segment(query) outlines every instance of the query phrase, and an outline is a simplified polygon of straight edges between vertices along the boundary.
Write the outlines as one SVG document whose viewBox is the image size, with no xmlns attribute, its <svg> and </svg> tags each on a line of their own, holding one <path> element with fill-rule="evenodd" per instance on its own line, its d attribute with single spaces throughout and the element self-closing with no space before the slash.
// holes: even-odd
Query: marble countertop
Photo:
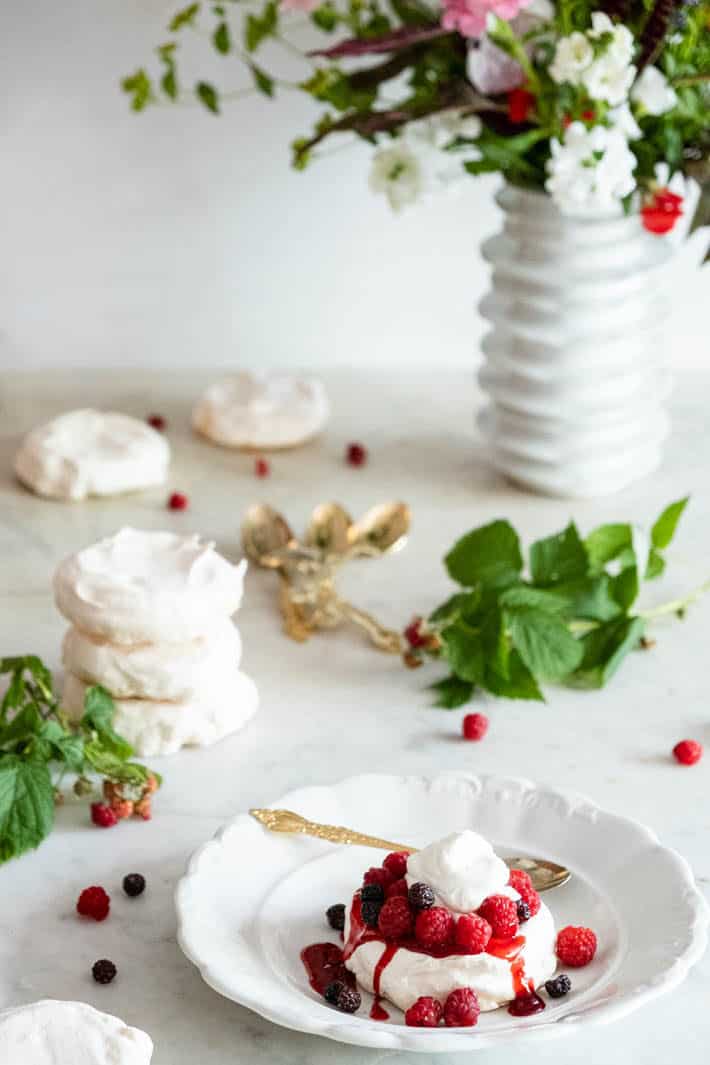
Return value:
<svg viewBox="0 0 710 1065">
<path fill-rule="evenodd" d="M 125 823 L 109 833 L 88 828 L 86 808 L 69 803 L 59 811 L 57 829 L 38 851 L 0 868 L 0 1008 L 48 996 L 83 999 L 148 1031 L 156 1042 L 154 1065 L 277 1065 L 374 1065 L 379 1061 L 415 1062 L 414 1056 L 357 1049 L 280 1029 L 210 991 L 176 946 L 173 890 L 192 851 L 236 812 L 272 801 L 291 788 L 368 771 L 430 773 L 448 769 L 521 775 L 581 791 L 608 808 L 646 822 L 689 859 L 704 892 L 710 899 L 710 754 L 695 769 L 678 768 L 668 756 L 675 741 L 689 735 L 710 746 L 706 666 L 710 599 L 692 608 L 686 620 L 659 623 L 653 649 L 630 656 L 607 690 L 593 694 L 549 688 L 547 705 L 487 702 L 491 731 L 480 745 L 459 741 L 461 714 L 431 710 L 425 684 L 439 673 L 411 672 L 343 630 L 297 646 L 281 634 L 273 577 L 251 572 L 238 622 L 244 639 L 244 666 L 260 685 L 261 711 L 243 732 L 210 749 L 186 752 L 155 762 L 166 778 L 151 823 Z M 326 374 L 335 414 L 325 438 L 302 449 L 274 455 L 270 480 L 255 481 L 250 457 L 211 447 L 190 434 L 190 404 L 210 377 L 209 373 L 79 373 L 5 374 L 0 385 L 0 653 L 36 652 L 56 668 L 64 624 L 53 605 L 49 579 L 62 556 L 125 525 L 198 531 L 215 539 L 227 556 L 238 556 L 240 518 L 248 503 L 263 498 L 277 506 L 299 530 L 315 502 L 337 498 L 356 515 L 375 502 L 399 497 L 412 505 L 413 529 L 407 549 L 386 560 L 354 567 L 342 584 L 355 600 L 394 627 L 431 608 L 448 592 L 440 557 L 460 533 L 495 517 L 508 516 L 528 540 L 560 529 L 572 513 L 583 530 L 604 520 L 631 519 L 651 523 L 664 504 L 690 491 L 694 494 L 672 551 L 667 576 L 645 592 L 649 604 L 682 593 L 708 577 L 707 529 L 710 518 L 707 375 L 686 374 L 679 379 L 672 402 L 675 430 L 661 471 L 617 497 L 574 504 L 518 493 L 489 470 L 473 431 L 473 411 L 480 399 L 469 375 Z M 84 405 L 100 405 L 140 416 L 155 410 L 167 416 L 174 453 L 169 489 L 188 492 L 192 507 L 182 514 L 165 511 L 166 488 L 103 502 L 61 504 L 38 500 L 14 483 L 10 462 L 22 432 L 58 412 Z M 683 987 L 623 1021 L 553 1045 L 525 1047 L 526 1065 L 563 1057 L 567 1064 L 664 1065 L 681 1055 L 686 1065 L 706 1065 L 710 1030 L 710 957 L 705 958 Z M 97 925 L 77 921 L 72 908 L 81 887 L 102 883 L 115 898 L 111 919 Z M 90 979 L 90 965 L 99 957 L 112 957 L 121 972 L 113 985 L 101 988 Z M 150 889 L 135 903 L 121 898 L 120 879 L 131 870 L 145 873 Z M 357 471 L 342 464 L 344 444 L 359 439 L 370 449 L 370 465 Z M 484 1065 L 509 1065 L 507 1051 L 482 1052 Z"/>
</svg>

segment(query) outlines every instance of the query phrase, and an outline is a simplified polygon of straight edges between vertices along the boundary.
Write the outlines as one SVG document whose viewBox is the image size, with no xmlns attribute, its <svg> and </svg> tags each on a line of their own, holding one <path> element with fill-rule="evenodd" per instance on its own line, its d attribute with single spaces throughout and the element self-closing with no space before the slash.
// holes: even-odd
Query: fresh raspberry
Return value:
<svg viewBox="0 0 710 1065">
<path fill-rule="evenodd" d="M 384 889 L 397 878 L 387 869 L 383 867 L 372 867 L 364 873 L 363 882 L 365 885 L 378 884 Z"/>
<path fill-rule="evenodd" d="M 415 937 L 420 944 L 429 949 L 443 947 L 452 940 L 454 929 L 454 919 L 451 913 L 443 907 L 433 907 L 428 909 L 420 911 L 416 918 L 415 927 Z"/>
<path fill-rule="evenodd" d="M 395 896 L 388 899 L 383 905 L 379 915 L 378 924 L 379 930 L 386 940 L 401 939 L 411 934 L 413 919 L 407 897 Z"/>
<path fill-rule="evenodd" d="M 408 885 L 405 878 L 401 878 L 392 883 L 386 888 L 385 893 L 387 898 L 396 897 L 394 896 L 408 897 Z"/>
<path fill-rule="evenodd" d="M 463 722 L 463 736 L 466 740 L 479 741 L 485 736 L 489 726 L 489 720 L 483 713 L 473 713 L 465 715 Z"/>
<path fill-rule="evenodd" d="M 100 959 L 93 964 L 92 969 L 92 974 L 95 981 L 101 984 L 107 984 L 112 982 L 117 973 L 117 969 L 114 963 L 108 959 Z"/>
<path fill-rule="evenodd" d="M 521 899 L 528 907 L 530 917 L 535 916 L 539 911 L 541 903 L 540 897 L 534 888 L 530 877 L 525 871 L 515 869 L 510 871 L 509 883 L 518 893 L 521 897 Z"/>
<path fill-rule="evenodd" d="M 556 950 L 557 956 L 564 965 L 575 968 L 584 966 L 590 963 L 595 955 L 597 947 L 597 938 L 594 932 L 590 929 L 582 927 L 567 926 L 558 933 L 556 944 Z"/>
<path fill-rule="evenodd" d="M 356 467 L 361 467 L 367 462 L 367 450 L 362 444 L 354 442 L 347 445 L 346 452 L 346 460 L 349 465 Z"/>
<path fill-rule="evenodd" d="M 701 744 L 693 740 L 686 739 L 681 741 L 674 746 L 673 751 L 674 758 L 681 764 L 686 765 L 694 765 L 699 761 L 703 753 L 703 748 Z"/>
<path fill-rule="evenodd" d="M 478 954 L 484 952 L 493 933 L 487 921 L 475 914 L 460 916 L 456 924 L 455 933 L 455 939 L 458 947 L 470 954 Z"/>
<path fill-rule="evenodd" d="M 416 616 L 404 630 L 404 636 L 411 648 L 418 649 L 424 646 L 427 641 L 425 634 L 420 630 L 424 620 L 420 616 Z"/>
<path fill-rule="evenodd" d="M 416 1001 L 405 1013 L 405 1022 L 408 1026 L 432 1028 L 437 1027 L 442 1017 L 442 1006 L 437 1000 L 431 997 L 420 997 Z"/>
<path fill-rule="evenodd" d="M 508 939 L 517 935 L 519 927 L 516 902 L 506 896 L 500 895 L 493 895 L 484 900 L 478 911 L 479 915 L 485 919 L 491 927 L 492 934 L 495 938 Z"/>
<path fill-rule="evenodd" d="M 167 426 L 167 423 L 165 418 L 159 414 L 154 413 L 147 416 L 146 420 L 149 425 L 156 430 L 161 432 L 165 430 Z"/>
<path fill-rule="evenodd" d="M 91 819 L 94 825 L 104 828 L 109 828 L 117 825 L 118 817 L 115 811 L 109 806 L 103 803 L 93 803 L 90 808 L 91 814 Z"/>
<path fill-rule="evenodd" d="M 477 996 L 474 990 L 466 987 L 457 989 L 450 993 L 445 1002 L 443 1014 L 446 1027 L 471 1027 L 477 1024 L 480 1012 L 480 1008 Z"/>
<path fill-rule="evenodd" d="M 326 916 L 329 924 L 332 929 L 343 932 L 345 923 L 345 908 L 344 904 L 334 904 L 326 909 Z"/>
<path fill-rule="evenodd" d="M 431 887 L 424 883 L 418 882 L 410 886 L 408 894 L 410 905 L 414 911 L 418 911 L 428 909 L 434 906 L 435 902 L 435 896 Z"/>
<path fill-rule="evenodd" d="M 255 459 L 254 466 L 254 473 L 257 478 L 265 478 L 269 476 L 271 471 L 269 462 L 265 459 L 260 457 Z"/>
<path fill-rule="evenodd" d="M 405 876 L 407 869 L 408 852 L 391 852 L 384 860 L 382 864 L 384 868 L 388 870 L 392 875 L 397 880 Z"/>
<path fill-rule="evenodd" d="M 173 492 L 168 499 L 168 509 L 176 511 L 181 511 L 187 509 L 189 505 L 188 497 L 184 494 L 179 492 Z"/>
<path fill-rule="evenodd" d="M 83 890 L 80 895 L 77 902 L 76 907 L 78 913 L 83 916 L 90 917 L 97 921 L 101 921 L 105 920 L 109 913 L 110 907 L 110 898 L 104 889 L 99 886 L 92 886 Z"/>
</svg>

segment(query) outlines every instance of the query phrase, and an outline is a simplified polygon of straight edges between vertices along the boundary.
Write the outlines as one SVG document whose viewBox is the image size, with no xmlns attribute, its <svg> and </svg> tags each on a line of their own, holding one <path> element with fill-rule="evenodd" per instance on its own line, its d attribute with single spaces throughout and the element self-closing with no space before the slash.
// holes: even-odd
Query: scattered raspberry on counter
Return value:
<svg viewBox="0 0 710 1065">
<path fill-rule="evenodd" d="M 465 715 L 463 722 L 463 736 L 466 740 L 477 741 L 481 740 L 487 733 L 489 725 L 489 720 L 483 713 L 474 713 Z"/>
<path fill-rule="evenodd" d="M 167 427 L 167 421 L 162 415 L 154 413 L 146 417 L 147 424 L 159 432 L 163 432 Z"/>
<path fill-rule="evenodd" d="M 347 445 L 346 450 L 346 462 L 353 467 L 362 467 L 367 461 L 368 455 L 365 446 L 360 443 L 352 442 Z"/>
<path fill-rule="evenodd" d="M 256 477 L 262 479 L 268 477 L 271 471 L 270 463 L 264 457 L 259 457 L 255 459 L 254 466 L 254 473 Z"/>
<path fill-rule="evenodd" d="M 90 810 L 92 823 L 98 827 L 107 828 L 114 827 L 117 823 L 118 819 L 117 815 L 109 805 L 97 802 L 91 804 Z"/>
<path fill-rule="evenodd" d="M 698 741 L 687 739 L 679 742 L 675 745 L 672 752 L 677 762 L 683 765 L 694 765 L 701 759 L 703 752 L 703 747 Z"/>
<path fill-rule="evenodd" d="M 184 493 L 178 492 L 174 492 L 169 496 L 168 503 L 168 509 L 175 511 L 182 511 L 188 509 L 189 503 L 188 497 Z"/>
<path fill-rule="evenodd" d="M 82 916 L 89 917 L 97 921 L 104 921 L 109 914 L 110 906 L 110 897 L 102 887 L 98 886 L 91 886 L 82 891 L 77 901 L 76 908 L 78 913 Z"/>
</svg>

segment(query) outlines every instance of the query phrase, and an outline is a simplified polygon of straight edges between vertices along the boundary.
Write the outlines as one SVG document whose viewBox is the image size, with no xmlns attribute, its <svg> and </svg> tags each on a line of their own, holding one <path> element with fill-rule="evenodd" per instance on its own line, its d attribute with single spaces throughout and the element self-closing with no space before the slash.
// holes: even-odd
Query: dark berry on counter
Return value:
<svg viewBox="0 0 710 1065">
<path fill-rule="evenodd" d="M 117 969 L 114 963 L 107 959 L 101 959 L 96 961 L 92 967 L 92 974 L 95 981 L 101 984 L 108 984 L 112 982 L 117 973 Z"/>
<path fill-rule="evenodd" d="M 124 877 L 122 886 L 125 894 L 131 897 L 137 897 L 144 892 L 146 885 L 146 880 L 140 873 L 131 873 Z"/>
</svg>

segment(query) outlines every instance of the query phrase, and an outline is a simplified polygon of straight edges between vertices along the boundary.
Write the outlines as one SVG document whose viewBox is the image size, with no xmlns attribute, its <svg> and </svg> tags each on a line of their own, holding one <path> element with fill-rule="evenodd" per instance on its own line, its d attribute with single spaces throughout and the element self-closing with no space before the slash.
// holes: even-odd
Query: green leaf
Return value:
<svg viewBox="0 0 710 1065">
<path fill-rule="evenodd" d="M 103 745 L 100 740 L 92 740 L 85 745 L 85 757 L 91 768 L 101 775 L 118 782 L 139 785 L 144 784 L 152 772 L 142 765 L 125 761 Z"/>
<path fill-rule="evenodd" d="M 83 730 L 96 733 L 102 746 L 118 758 L 125 761 L 134 753 L 131 745 L 116 733 L 113 728 L 113 722 L 115 711 L 115 706 L 111 695 L 103 688 L 99 686 L 93 686 L 86 691 L 84 703 L 84 713 L 80 723 Z"/>
<path fill-rule="evenodd" d="M 624 551 L 632 547 L 632 531 L 630 523 L 610 523 L 598 527 L 589 534 L 585 542 L 591 568 L 596 571 L 603 569 L 606 563 L 616 558 Z"/>
<path fill-rule="evenodd" d="M 474 614 L 479 606 L 481 598 L 480 588 L 472 590 L 454 594 L 430 614 L 428 619 L 431 624 L 445 624 L 456 620 L 460 617 L 465 617 Z"/>
<path fill-rule="evenodd" d="M 311 20 L 317 27 L 325 32 L 331 32 L 337 27 L 339 20 L 339 16 L 337 11 L 329 2 L 322 5 L 311 13 Z"/>
<path fill-rule="evenodd" d="M 651 547 L 644 579 L 649 580 L 655 579 L 662 575 L 665 569 L 666 563 L 664 556 L 654 547 Z"/>
<path fill-rule="evenodd" d="M 470 532 L 462 537 L 445 557 L 445 564 L 452 579 L 462 585 L 471 587 L 479 583 L 493 587 L 504 587 L 513 583 L 519 578 L 523 563 L 518 536 L 510 523 L 504 520 L 498 520 Z"/>
<path fill-rule="evenodd" d="M 624 612 L 628 612 L 638 596 L 640 586 L 637 565 L 631 565 L 621 570 L 619 574 L 610 579 L 611 594 Z"/>
<path fill-rule="evenodd" d="M 232 44 L 230 30 L 228 24 L 223 21 L 218 24 L 215 30 L 212 37 L 214 47 L 220 54 L 225 55 L 231 51 Z"/>
<path fill-rule="evenodd" d="M 434 705 L 444 709 L 455 709 L 467 703 L 472 697 L 474 690 L 474 684 L 452 674 L 430 685 L 430 689 L 437 692 L 437 698 Z"/>
<path fill-rule="evenodd" d="M 139 69 L 135 73 L 124 78 L 121 82 L 121 89 L 132 97 L 131 104 L 132 110 L 139 112 L 143 111 L 153 98 L 152 83 L 149 77 L 144 69 Z"/>
<path fill-rule="evenodd" d="M 484 673 L 484 650 L 482 638 L 480 631 L 460 621 L 441 631 L 442 653 L 456 675 L 466 681 L 473 683 L 479 682 L 482 678 Z"/>
<path fill-rule="evenodd" d="M 200 9 L 201 3 L 192 3 L 175 14 L 170 23 L 168 28 L 172 32 L 180 31 L 184 26 L 193 26 Z"/>
<path fill-rule="evenodd" d="M 175 100 L 178 95 L 178 88 L 176 72 L 174 66 L 170 64 L 161 78 L 160 84 L 163 92 L 171 99 Z"/>
<path fill-rule="evenodd" d="M 510 653 L 511 647 L 505 624 L 505 619 L 501 610 L 496 607 L 487 612 L 481 623 L 481 634 L 486 662 L 486 670 L 496 672 L 502 679 L 508 679 L 510 674 Z"/>
<path fill-rule="evenodd" d="M 666 507 L 652 527 L 651 534 L 651 540 L 653 547 L 659 550 L 665 549 L 670 543 L 673 538 L 678 523 L 691 497 L 687 496 Z"/>
<path fill-rule="evenodd" d="M 244 41 L 247 51 L 252 52 L 256 50 L 264 40 L 274 35 L 278 24 L 278 10 L 275 0 L 268 0 L 263 9 L 261 15 L 248 14 L 245 25 Z"/>
<path fill-rule="evenodd" d="M 254 64 L 251 64 L 250 68 L 256 87 L 264 94 L 270 97 L 274 96 L 274 81 L 265 71 Z"/>
<path fill-rule="evenodd" d="M 217 90 L 209 83 L 201 81 L 196 84 L 195 91 L 196 95 L 202 104 L 213 114 L 219 114 L 219 100 Z"/>
<path fill-rule="evenodd" d="M 507 677 L 503 677 L 492 669 L 487 669 L 484 678 L 482 686 L 494 695 L 511 699 L 518 699 L 540 701 L 544 702 L 544 697 L 533 675 L 524 663 L 516 650 L 510 652 L 508 673 Z"/>
<path fill-rule="evenodd" d="M 636 617 L 624 617 L 606 623 L 588 633 L 580 640 L 583 650 L 583 657 L 579 667 L 573 675 L 566 682 L 576 687 L 600 688 L 610 679 L 628 653 L 637 646 L 644 633 L 645 625 L 643 619 Z"/>
<path fill-rule="evenodd" d="M 43 720 L 37 706 L 33 702 L 29 702 L 17 712 L 9 723 L 5 724 L 0 732 L 0 748 L 6 752 L 14 752 L 15 748 L 40 735 L 42 728 Z"/>
<path fill-rule="evenodd" d="M 601 621 L 606 621 L 617 616 L 621 611 L 621 607 L 614 597 L 612 579 L 606 573 L 595 577 L 588 577 L 560 584 L 555 586 L 555 593 L 564 597 L 568 605 L 566 612 L 567 618 Z"/>
<path fill-rule="evenodd" d="M 540 589 L 524 584 L 510 586 L 500 594 L 499 599 L 501 606 L 513 608 L 522 607 L 530 607 L 542 610 L 549 613 L 558 614 L 565 613 L 569 607 L 568 597 L 560 593 L 557 587 L 553 590 Z"/>
<path fill-rule="evenodd" d="M 8 860 L 38 846 L 51 830 L 54 822 L 54 792 L 48 766 L 41 762 L 23 760 L 14 755 L 0 757 L 0 863 Z"/>
<path fill-rule="evenodd" d="M 66 730 L 55 720 L 51 719 L 43 723 L 40 732 L 40 737 L 50 745 L 50 756 L 63 763 L 69 771 L 81 774 L 84 767 L 84 741 L 81 735 Z"/>
<path fill-rule="evenodd" d="M 582 656 L 582 649 L 578 640 L 574 638 L 565 624 L 556 617 L 543 611 L 530 608 L 523 608 L 515 610 L 507 610 L 505 614 L 512 641 L 522 660 L 535 677 L 553 680 L 560 680 L 575 670 L 580 663 Z"/>
<path fill-rule="evenodd" d="M 580 538 L 575 523 L 570 523 L 564 531 L 533 543 L 530 549 L 530 566 L 534 582 L 543 585 L 548 585 L 580 577 L 586 576 L 589 563 L 586 549 Z"/>
</svg>

